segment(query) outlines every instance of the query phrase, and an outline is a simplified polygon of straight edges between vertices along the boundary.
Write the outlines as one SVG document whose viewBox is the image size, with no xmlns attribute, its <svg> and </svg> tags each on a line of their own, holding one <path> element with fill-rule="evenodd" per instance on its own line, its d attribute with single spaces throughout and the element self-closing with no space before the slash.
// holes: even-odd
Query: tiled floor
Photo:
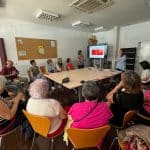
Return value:
<svg viewBox="0 0 150 150">
<path fill-rule="evenodd" d="M 20 138 L 20 140 L 18 140 L 19 144 L 19 148 L 17 147 L 17 143 L 16 139 L 15 134 L 11 134 L 13 135 L 10 135 L 4 138 L 1 146 L 2 146 L 0 150 L 26 150 L 30 150 L 31 146 L 31 143 L 32 139 L 25 140 L 24 136 L 22 135 Z M 36 140 L 34 144 L 33 150 L 50 150 L 51 148 L 51 143 L 50 139 L 45 139 L 45 138 L 41 136 L 38 136 L 37 138 L 36 136 Z M 65 146 L 67 145 L 63 142 L 62 137 L 62 135 L 61 135 L 59 136 L 58 137 L 54 139 L 54 143 L 53 150 L 70 150 L 72 149 L 72 145 L 70 143 L 69 146 Z M 97 148 L 91 148 L 89 149 L 84 149 L 87 150 L 97 150 Z M 19 138 L 19 133 L 17 133 L 17 134 Z M 4 149 L 3 149 L 3 147 L 4 145 Z"/>
</svg>

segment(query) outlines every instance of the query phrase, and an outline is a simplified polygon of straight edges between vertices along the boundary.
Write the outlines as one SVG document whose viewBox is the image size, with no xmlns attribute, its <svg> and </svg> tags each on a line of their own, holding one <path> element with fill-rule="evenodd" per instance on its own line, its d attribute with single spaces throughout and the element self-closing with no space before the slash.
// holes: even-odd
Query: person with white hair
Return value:
<svg viewBox="0 0 150 150">
<path fill-rule="evenodd" d="M 30 96 L 31 96 L 28 101 L 26 109 L 29 113 L 41 116 L 45 116 L 49 117 L 52 122 L 52 124 L 49 133 L 49 137 L 52 133 L 54 135 L 59 129 L 59 132 L 62 128 L 62 131 L 66 123 L 67 115 L 60 103 L 56 100 L 51 98 L 49 98 L 50 87 L 48 81 L 43 79 L 36 79 L 35 81 L 30 84 L 29 91 Z"/>
</svg>

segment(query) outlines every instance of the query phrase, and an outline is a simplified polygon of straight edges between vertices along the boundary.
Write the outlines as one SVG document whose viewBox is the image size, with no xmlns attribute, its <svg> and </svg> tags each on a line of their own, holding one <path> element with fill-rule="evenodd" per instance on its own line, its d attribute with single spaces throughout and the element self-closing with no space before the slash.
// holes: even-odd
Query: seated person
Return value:
<svg viewBox="0 0 150 150">
<path fill-rule="evenodd" d="M 71 61 L 71 58 L 67 58 L 66 61 L 67 62 L 66 67 L 67 70 L 73 70 L 74 69 L 73 65 Z"/>
<path fill-rule="evenodd" d="M 112 118 L 112 113 L 109 107 L 109 102 L 100 102 L 98 101 L 99 89 L 97 85 L 94 81 L 88 81 L 84 83 L 83 84 L 82 91 L 82 95 L 85 99 L 85 101 L 80 103 L 75 103 L 70 109 L 68 114 L 72 117 L 73 122 L 70 126 L 76 128 L 89 129 L 95 128 L 106 125 L 109 123 L 109 119 Z"/>
<path fill-rule="evenodd" d="M 119 130 L 118 138 L 120 142 L 124 145 L 124 148 L 122 149 L 131 150 L 149 150 L 150 148 L 150 126 L 143 125 L 141 124 L 137 124 L 139 125 L 135 125 L 120 131 Z"/>
<path fill-rule="evenodd" d="M 21 92 L 18 93 L 17 96 L 10 100 L 4 99 L 9 96 L 5 94 L 7 94 L 5 90 L 5 87 L 6 81 L 5 77 L 1 76 L 0 79 L 0 134 L 7 132 L 12 129 L 16 127 L 22 123 L 22 119 L 18 109 L 20 109 L 19 106 L 19 104 L 20 100 L 24 98 L 24 94 Z"/>
<path fill-rule="evenodd" d="M 144 93 L 144 105 L 142 109 L 141 107 L 140 111 L 139 109 L 137 114 L 139 122 L 139 123 L 146 124 L 144 125 L 149 125 L 150 127 L 150 90 L 145 90 Z"/>
<path fill-rule="evenodd" d="M 57 60 L 56 67 L 56 71 L 59 72 L 64 71 L 64 64 L 62 62 L 62 58 L 58 58 Z"/>
<path fill-rule="evenodd" d="M 106 97 L 107 101 L 111 103 L 111 109 L 114 115 L 114 116 L 111 120 L 111 124 L 119 126 L 121 126 L 123 121 L 124 115 L 124 114 L 130 110 L 137 110 L 143 107 L 143 103 L 144 99 L 143 93 L 141 89 L 141 80 L 140 76 L 136 73 L 132 71 L 125 71 L 121 76 L 121 80 L 119 84 L 113 89 L 108 93 Z"/>
<path fill-rule="evenodd" d="M 5 87 L 7 82 L 6 78 L 4 77 L 6 76 L 0 75 L 0 96 L 4 98 L 5 98 L 9 97 L 8 93 Z"/>
<path fill-rule="evenodd" d="M 54 68 L 52 59 L 48 59 L 47 62 L 47 64 L 46 69 L 47 73 L 53 73 L 55 69 Z"/>
<path fill-rule="evenodd" d="M 39 68 L 36 64 L 36 61 L 35 60 L 31 60 L 30 62 L 31 66 L 29 70 L 30 80 L 33 81 L 36 79 L 38 79 L 42 77 L 42 73 L 41 73 Z"/>
<path fill-rule="evenodd" d="M 141 62 L 140 63 L 140 64 L 143 70 L 141 76 L 142 83 L 145 85 L 149 84 L 150 86 L 150 65 L 148 61 L 143 61 Z"/>
<path fill-rule="evenodd" d="M 62 131 L 64 127 L 66 122 L 67 115 L 66 113 L 59 102 L 57 100 L 50 98 L 49 99 L 49 94 L 50 90 L 48 81 L 43 79 L 36 79 L 35 81 L 30 84 L 29 91 L 30 96 L 31 96 L 28 101 L 27 106 L 26 108 L 28 112 L 36 115 L 45 116 L 49 117 L 52 122 L 52 124 L 49 132 L 50 136 L 51 134 L 55 134 L 58 130 L 62 129 Z"/>
<path fill-rule="evenodd" d="M 2 69 L 1 74 L 5 76 L 7 80 L 9 80 L 14 81 L 14 79 L 18 78 L 19 71 L 13 66 L 13 62 L 11 60 L 7 60 L 6 64 Z"/>
</svg>

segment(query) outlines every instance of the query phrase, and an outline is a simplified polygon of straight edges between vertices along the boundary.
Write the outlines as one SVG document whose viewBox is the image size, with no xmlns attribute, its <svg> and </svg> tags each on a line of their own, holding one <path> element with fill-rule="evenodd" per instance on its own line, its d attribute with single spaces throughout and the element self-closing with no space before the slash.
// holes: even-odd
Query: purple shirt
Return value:
<svg viewBox="0 0 150 150">
<path fill-rule="evenodd" d="M 106 125 L 110 122 L 109 121 L 112 117 L 113 116 L 111 111 L 107 102 L 99 102 L 96 107 L 95 106 L 97 102 L 95 101 L 84 101 L 86 102 L 77 103 L 72 106 L 69 112 L 69 113 L 74 121 L 79 120 L 81 121 L 73 122 L 71 126 L 71 127 L 87 129 L 97 128 L 98 127 Z M 80 119 L 84 117 L 86 115 L 87 115 L 84 119 L 80 120 Z M 88 116 L 87 114 L 92 110 L 92 111 Z M 93 109 L 94 106 L 95 108 Z"/>
</svg>

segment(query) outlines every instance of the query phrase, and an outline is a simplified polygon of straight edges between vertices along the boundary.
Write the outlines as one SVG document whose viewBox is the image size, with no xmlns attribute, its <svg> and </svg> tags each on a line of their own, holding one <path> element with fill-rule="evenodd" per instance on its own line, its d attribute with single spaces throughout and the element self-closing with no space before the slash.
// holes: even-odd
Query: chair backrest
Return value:
<svg viewBox="0 0 150 150">
<path fill-rule="evenodd" d="M 135 117 L 137 113 L 137 111 L 135 110 L 131 110 L 127 112 L 126 113 L 124 116 L 123 122 L 123 126 L 121 127 L 125 128 L 128 123 L 134 118 L 135 118 Z"/>
<path fill-rule="evenodd" d="M 39 66 L 39 68 L 42 74 L 45 74 L 46 72 L 46 67 L 44 66 Z"/>
<path fill-rule="evenodd" d="M 109 131 L 110 127 L 111 126 L 107 125 L 102 127 L 91 129 L 84 129 L 72 128 L 68 128 L 67 131 L 68 137 L 71 142 L 75 148 L 85 148 L 96 147 L 98 143 L 102 140 L 107 133 Z"/>
<path fill-rule="evenodd" d="M 27 119 L 31 125 L 34 131 L 35 132 L 45 137 L 47 137 L 49 131 L 51 126 L 51 122 L 49 118 L 48 117 L 44 117 L 36 115 L 34 115 L 30 113 L 26 112 L 28 111 L 23 110 L 23 112 Z"/>
</svg>

